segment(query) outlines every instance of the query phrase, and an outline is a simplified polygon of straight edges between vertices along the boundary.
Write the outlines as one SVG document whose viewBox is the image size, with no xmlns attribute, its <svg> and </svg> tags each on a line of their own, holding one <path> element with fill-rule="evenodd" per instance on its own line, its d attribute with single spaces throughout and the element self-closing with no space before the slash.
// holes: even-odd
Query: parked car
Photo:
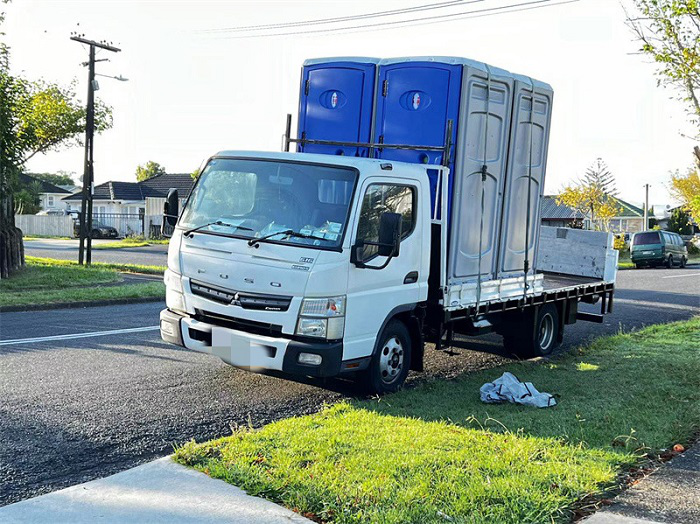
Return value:
<svg viewBox="0 0 700 524">
<path fill-rule="evenodd" d="M 93 220 L 90 235 L 91 238 L 118 238 L 119 234 L 118 230 L 116 228 L 107 225 L 98 221 Z M 75 219 L 74 226 L 74 232 L 76 237 L 80 235 L 80 222 L 79 217 Z"/>
<path fill-rule="evenodd" d="M 647 266 L 652 267 L 660 265 L 665 265 L 668 269 L 678 264 L 682 269 L 686 265 L 688 258 L 688 253 L 684 242 L 680 236 L 676 233 L 665 231 L 646 231 L 637 233 L 633 236 L 630 251 L 630 256 L 633 263 L 639 268 Z"/>
</svg>

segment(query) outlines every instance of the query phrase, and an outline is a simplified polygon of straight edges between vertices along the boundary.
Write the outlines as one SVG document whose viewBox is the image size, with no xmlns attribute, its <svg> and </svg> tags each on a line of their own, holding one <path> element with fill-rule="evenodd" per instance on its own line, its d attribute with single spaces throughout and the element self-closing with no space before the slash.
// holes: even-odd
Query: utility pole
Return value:
<svg viewBox="0 0 700 524">
<path fill-rule="evenodd" d="M 91 237 L 93 206 L 94 172 L 93 165 L 93 148 L 95 107 L 94 107 L 96 48 L 102 49 L 113 52 L 117 52 L 121 50 L 104 42 L 98 42 L 86 39 L 81 35 L 72 35 L 70 40 L 89 45 L 89 60 L 86 64 L 89 70 L 86 121 L 85 144 L 85 151 L 82 198 L 81 200 L 80 229 L 79 264 L 85 263 L 90 266 L 91 260 Z"/>
<path fill-rule="evenodd" d="M 650 184 L 645 184 L 645 196 L 644 219 L 644 226 L 643 230 L 648 230 L 649 228 L 649 219 L 648 215 L 649 207 L 649 190 Z"/>
</svg>

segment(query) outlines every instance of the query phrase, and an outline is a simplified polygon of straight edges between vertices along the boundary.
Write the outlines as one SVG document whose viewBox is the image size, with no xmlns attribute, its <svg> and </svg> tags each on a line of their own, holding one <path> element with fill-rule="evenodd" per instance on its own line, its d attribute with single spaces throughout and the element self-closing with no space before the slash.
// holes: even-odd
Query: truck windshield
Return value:
<svg viewBox="0 0 700 524">
<path fill-rule="evenodd" d="M 190 230 L 205 225 L 198 232 L 246 238 L 257 238 L 272 235 L 266 242 L 311 246 L 334 249 L 340 246 L 348 217 L 350 204 L 357 177 L 356 170 L 339 166 L 330 166 L 278 160 L 220 159 L 212 159 L 204 169 L 181 216 L 179 226 Z M 283 234 L 292 230 L 299 235 Z"/>
<path fill-rule="evenodd" d="M 661 244 L 660 238 L 658 232 L 646 232 L 642 233 L 638 233 L 634 235 L 633 242 L 633 246 L 644 245 L 655 245 Z"/>
</svg>

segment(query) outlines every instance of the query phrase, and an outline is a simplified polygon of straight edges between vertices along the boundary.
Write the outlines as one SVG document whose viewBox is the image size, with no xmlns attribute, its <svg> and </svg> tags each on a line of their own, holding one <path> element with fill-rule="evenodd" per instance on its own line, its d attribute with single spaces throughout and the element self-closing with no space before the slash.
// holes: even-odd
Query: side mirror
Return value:
<svg viewBox="0 0 700 524">
<path fill-rule="evenodd" d="M 167 195 L 166 201 L 164 205 L 164 222 L 168 221 L 166 222 L 171 226 L 175 226 L 177 222 L 179 214 L 179 197 L 177 189 L 171 188 Z"/>
<path fill-rule="evenodd" d="M 399 252 L 401 236 L 402 216 L 397 213 L 392 213 L 386 212 L 381 215 L 379 225 L 378 242 L 374 242 L 358 240 L 357 244 L 352 247 L 351 254 L 351 262 L 359 268 L 363 268 L 379 270 L 386 268 L 392 258 L 398 256 Z M 364 256 L 364 249 L 366 245 L 377 246 L 377 255 L 387 257 L 386 261 L 380 266 L 372 266 L 365 264 Z"/>
<path fill-rule="evenodd" d="M 398 213 L 384 212 L 380 217 L 378 245 L 378 256 L 394 257 L 399 255 L 402 219 L 402 215 Z"/>
</svg>

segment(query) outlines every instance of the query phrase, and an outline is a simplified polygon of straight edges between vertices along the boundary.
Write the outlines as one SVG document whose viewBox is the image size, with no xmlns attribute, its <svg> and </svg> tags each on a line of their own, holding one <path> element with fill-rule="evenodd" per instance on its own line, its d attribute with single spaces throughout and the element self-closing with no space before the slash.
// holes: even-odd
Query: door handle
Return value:
<svg viewBox="0 0 700 524">
<path fill-rule="evenodd" d="M 405 277 L 403 283 L 405 284 L 409 284 L 417 282 L 419 274 L 417 271 L 410 271 Z"/>
</svg>

